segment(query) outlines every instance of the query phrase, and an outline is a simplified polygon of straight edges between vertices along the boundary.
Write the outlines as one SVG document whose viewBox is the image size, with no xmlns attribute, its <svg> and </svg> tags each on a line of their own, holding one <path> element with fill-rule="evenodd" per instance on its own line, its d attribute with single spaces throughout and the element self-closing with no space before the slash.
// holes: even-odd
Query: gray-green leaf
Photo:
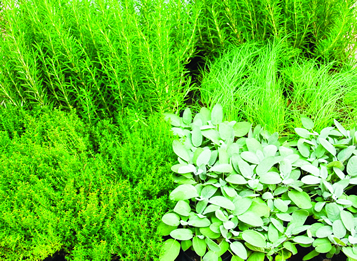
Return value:
<svg viewBox="0 0 357 261">
<path fill-rule="evenodd" d="M 180 251 L 180 243 L 177 241 L 173 239 L 169 239 L 165 241 L 160 251 L 159 261 L 175 261 Z"/>
<path fill-rule="evenodd" d="M 356 176 L 357 174 L 357 156 L 354 156 L 350 158 L 347 165 L 347 173 L 352 176 Z"/>
<path fill-rule="evenodd" d="M 174 189 L 170 194 L 170 199 L 176 201 L 188 199 L 198 197 L 198 194 L 196 189 L 193 185 L 187 184 L 183 184 L 185 185 L 181 185 Z"/>
<path fill-rule="evenodd" d="M 211 114 L 211 120 L 212 124 L 216 125 L 221 123 L 223 120 L 223 108 L 220 104 L 216 104 L 213 108 Z"/>
<path fill-rule="evenodd" d="M 247 259 L 247 251 L 243 244 L 241 242 L 237 241 L 236 241 L 232 243 L 231 242 L 230 247 L 234 254 L 238 256 L 239 257 L 244 260 Z"/>
<path fill-rule="evenodd" d="M 295 190 L 290 190 L 288 193 L 289 198 L 300 208 L 303 209 L 309 209 L 312 207 L 311 200 L 310 196 L 307 193 L 303 191 L 300 192 Z"/>
<path fill-rule="evenodd" d="M 182 143 L 178 140 L 174 140 L 173 143 L 173 149 L 176 154 L 184 160 L 188 162 L 190 161 L 190 157 L 188 151 Z"/>
<path fill-rule="evenodd" d="M 263 221 L 256 213 L 249 211 L 248 211 L 244 213 L 243 214 L 238 216 L 238 219 L 243 222 L 252 226 L 259 227 L 263 226 Z"/>
<path fill-rule="evenodd" d="M 193 239 L 193 248 L 194 250 L 197 254 L 198 255 L 202 257 L 206 252 L 206 243 L 204 239 L 201 239 L 196 236 Z"/>
<path fill-rule="evenodd" d="M 256 231 L 252 230 L 245 230 L 242 234 L 242 238 L 248 243 L 252 245 L 257 247 L 266 248 L 266 240 L 264 236 L 260 233 Z"/>
<path fill-rule="evenodd" d="M 325 139 L 321 138 L 319 138 L 319 141 L 324 148 L 334 156 L 336 156 L 336 150 L 334 146 Z"/>
<path fill-rule="evenodd" d="M 313 129 L 314 127 L 314 122 L 309 118 L 303 115 L 300 116 L 301 120 L 302 124 L 303 124 L 304 128 L 309 129 Z"/>
<path fill-rule="evenodd" d="M 162 221 L 166 224 L 170 226 L 177 226 L 181 223 L 180 222 L 179 216 L 173 213 L 167 213 L 162 217 Z"/>
<path fill-rule="evenodd" d="M 182 216 L 188 216 L 191 210 L 190 205 L 185 201 L 182 200 L 178 201 L 174 209 L 174 213 L 175 212 Z"/>
<path fill-rule="evenodd" d="M 193 236 L 193 234 L 191 230 L 190 229 L 178 228 L 180 229 L 173 230 L 170 234 L 171 237 L 178 240 L 190 240 Z"/>
<path fill-rule="evenodd" d="M 221 207 L 231 210 L 234 210 L 235 208 L 235 204 L 234 206 L 233 202 L 226 198 L 222 196 L 214 196 L 216 197 L 212 197 L 209 201 L 209 203 L 220 206 Z"/>
<path fill-rule="evenodd" d="M 249 131 L 251 127 L 251 124 L 247 122 L 237 122 L 233 127 L 234 131 L 234 135 L 237 137 L 242 137 L 246 135 Z"/>
</svg>

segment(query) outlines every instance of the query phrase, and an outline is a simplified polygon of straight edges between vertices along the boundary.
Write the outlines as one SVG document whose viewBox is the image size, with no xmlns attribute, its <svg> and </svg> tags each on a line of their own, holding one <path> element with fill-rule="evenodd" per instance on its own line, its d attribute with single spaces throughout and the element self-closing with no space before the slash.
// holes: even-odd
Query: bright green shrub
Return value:
<svg viewBox="0 0 357 261">
<path fill-rule="evenodd" d="M 136 124 L 132 115 L 122 115 L 118 120 L 125 124 L 118 127 L 108 121 L 99 122 L 96 126 L 89 127 L 73 114 L 43 109 L 27 112 L 17 108 L 1 109 L 0 160 L 0 244 L 0 256 L 2 260 L 41 260 L 61 250 L 67 253 L 66 260 L 109 260 L 116 255 L 122 260 L 155 260 L 158 255 L 162 237 L 155 232 L 158 222 L 169 206 L 167 191 L 172 188 L 172 182 L 169 178 L 171 165 L 175 158 L 171 152 L 172 135 L 167 124 L 161 121 L 161 116 L 153 116 Z M 9 135 L 17 130 L 17 126 L 23 126 L 20 135 Z M 160 157 L 164 158 L 156 164 L 152 163 Z M 18 125 L 12 122 L 21 118 Z M 146 156 L 145 151 L 151 153 Z"/>
</svg>

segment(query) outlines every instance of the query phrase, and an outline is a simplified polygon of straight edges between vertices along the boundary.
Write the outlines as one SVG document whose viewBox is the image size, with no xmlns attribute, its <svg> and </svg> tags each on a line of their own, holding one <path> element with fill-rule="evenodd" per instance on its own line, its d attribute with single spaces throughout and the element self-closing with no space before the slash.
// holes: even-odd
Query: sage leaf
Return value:
<svg viewBox="0 0 357 261">
<path fill-rule="evenodd" d="M 242 152 L 240 156 L 241 156 L 241 158 L 248 162 L 252 163 L 253 164 L 259 164 L 260 162 L 260 161 L 254 152 L 249 151 L 245 151 L 243 152 Z"/>
<path fill-rule="evenodd" d="M 190 229 L 181 228 L 173 230 L 170 234 L 171 237 L 178 240 L 188 240 L 192 239 L 193 235 L 192 231 Z"/>
<path fill-rule="evenodd" d="M 259 227 L 263 226 L 263 221 L 256 213 L 249 211 L 248 211 L 244 213 L 243 214 L 238 216 L 238 219 L 243 222 L 252 226 Z"/>
<path fill-rule="evenodd" d="M 346 233 L 346 230 L 342 222 L 340 221 L 342 220 L 335 220 L 332 227 L 334 236 L 335 236 L 340 239 L 344 237 L 345 237 Z"/>
<path fill-rule="evenodd" d="M 320 244 L 315 247 L 315 251 L 319 253 L 326 253 L 331 252 L 329 251 L 333 248 L 332 247 L 331 243 L 327 241 L 326 243 Z"/>
<path fill-rule="evenodd" d="M 194 165 L 190 164 L 186 165 L 184 165 L 179 167 L 177 171 L 177 173 L 181 174 L 192 173 L 196 171 L 196 167 Z M 178 164 L 181 165 L 183 164 Z"/>
<path fill-rule="evenodd" d="M 263 150 L 265 156 L 268 157 L 270 156 L 273 157 L 275 156 L 277 151 L 277 147 L 274 145 L 268 145 L 264 147 Z"/>
<path fill-rule="evenodd" d="M 223 108 L 220 104 L 216 104 L 213 108 L 211 114 L 211 120 L 212 124 L 216 125 L 221 123 L 223 120 Z"/>
<path fill-rule="evenodd" d="M 201 227 L 206 227 L 210 226 L 211 223 L 208 218 L 201 218 L 197 216 L 193 216 L 189 219 L 188 224 L 191 226 L 200 228 Z"/>
<path fill-rule="evenodd" d="M 190 157 L 188 151 L 182 143 L 178 140 L 174 140 L 173 143 L 173 149 L 176 155 L 177 155 L 181 158 L 187 162 L 191 161 L 190 160 Z"/>
<path fill-rule="evenodd" d="M 346 130 L 339 122 L 334 119 L 335 126 L 339 129 L 338 130 L 344 135 L 342 136 L 348 137 L 347 131 Z"/>
<path fill-rule="evenodd" d="M 227 241 L 223 240 L 222 240 L 219 245 L 219 246 L 221 250 L 217 252 L 215 252 L 218 256 L 222 256 L 224 253 L 228 251 L 229 247 L 230 244 Z"/>
<path fill-rule="evenodd" d="M 219 145 L 220 141 L 219 143 L 220 139 L 219 132 L 216 130 L 208 129 L 210 130 L 201 130 L 202 135 L 213 142 L 214 143 L 218 145 Z"/>
<path fill-rule="evenodd" d="M 268 237 L 270 242 L 275 242 L 277 241 L 279 237 L 279 233 L 278 231 L 272 223 L 270 223 L 268 229 Z"/>
<path fill-rule="evenodd" d="M 165 120 L 170 122 L 173 126 L 180 127 L 181 125 L 181 119 L 178 115 L 170 113 L 164 113 L 165 117 Z"/>
<path fill-rule="evenodd" d="M 242 238 L 248 243 L 254 246 L 264 248 L 267 246 L 265 237 L 260 233 L 256 231 L 252 230 L 246 230 L 242 232 Z"/>
<path fill-rule="evenodd" d="M 201 146 L 203 138 L 203 135 L 202 135 L 200 127 L 197 125 L 193 124 L 192 131 L 192 144 L 196 147 L 197 147 Z"/>
<path fill-rule="evenodd" d="M 279 211 L 283 212 L 287 212 L 288 208 L 288 206 L 284 201 L 279 198 L 278 198 L 274 200 L 274 205 Z"/>
<path fill-rule="evenodd" d="M 247 258 L 247 251 L 243 244 L 241 242 L 237 241 L 236 241 L 232 243 L 231 242 L 230 247 L 234 254 L 241 258 L 241 259 L 246 260 Z"/>
<path fill-rule="evenodd" d="M 278 157 L 266 157 L 260 162 L 256 169 L 256 173 L 259 175 L 262 175 L 267 173 L 275 164 L 279 162 Z"/>
<path fill-rule="evenodd" d="M 314 250 L 308 253 L 308 254 L 304 256 L 302 260 L 310 260 L 315 257 L 318 256 L 319 256 L 320 252 L 319 254 L 318 252 Z"/>
<path fill-rule="evenodd" d="M 218 256 L 215 252 L 211 251 L 208 251 L 203 258 L 203 261 L 218 261 Z"/>
<path fill-rule="evenodd" d="M 305 184 L 310 184 L 308 185 L 316 184 L 320 184 L 321 178 L 311 175 L 307 175 L 305 176 L 300 180 Z"/>
<path fill-rule="evenodd" d="M 313 129 L 314 127 L 314 122 L 309 118 L 303 115 L 301 115 L 300 118 L 302 123 L 304 127 L 304 128 L 309 129 Z"/>
<path fill-rule="evenodd" d="M 334 156 L 336 156 L 336 150 L 334 146 L 325 139 L 321 138 L 318 139 L 321 145 L 329 152 Z"/>
<path fill-rule="evenodd" d="M 193 185 L 187 184 L 183 184 L 185 185 L 181 185 L 174 189 L 170 194 L 170 199 L 175 201 L 184 200 L 192 198 L 198 197 L 198 194 L 196 189 Z"/>
<path fill-rule="evenodd" d="M 203 257 L 206 252 L 206 243 L 204 239 L 201 239 L 196 236 L 194 237 L 193 238 L 193 249 L 196 253 L 197 255 Z"/>
<path fill-rule="evenodd" d="M 228 221 L 228 217 L 225 215 L 221 209 L 217 209 L 215 212 L 215 216 L 220 220 L 223 222 L 224 222 Z"/>
<path fill-rule="evenodd" d="M 316 167 L 312 165 L 305 165 L 301 166 L 301 168 L 302 169 L 307 172 L 313 174 L 315 176 L 319 176 L 320 174 L 319 168 Z"/>
<path fill-rule="evenodd" d="M 199 155 L 197 158 L 196 162 L 197 166 L 206 165 L 208 164 L 211 157 L 211 150 L 209 149 L 204 149 Z"/>
<path fill-rule="evenodd" d="M 182 216 L 188 216 L 191 210 L 191 209 L 190 205 L 185 201 L 181 200 L 179 201 L 178 201 L 173 211 Z"/>
<path fill-rule="evenodd" d="M 214 165 L 211 169 L 210 167 L 209 171 L 212 172 L 229 173 L 233 171 L 233 169 L 231 165 L 229 164 L 218 164 Z"/>
<path fill-rule="evenodd" d="M 236 174 L 232 174 L 228 176 L 225 180 L 230 183 L 235 184 L 244 185 L 242 184 L 247 184 L 247 182 L 244 178 L 243 176 Z"/>
<path fill-rule="evenodd" d="M 317 202 L 315 205 L 314 209 L 316 212 L 320 212 L 323 208 L 325 206 L 326 202 Z"/>
<path fill-rule="evenodd" d="M 278 184 L 282 182 L 282 180 L 279 174 L 275 172 L 269 172 L 265 174 L 261 174 L 259 178 L 259 181 L 264 184 L 272 184 L 270 185 Z"/>
<path fill-rule="evenodd" d="M 311 134 L 310 133 L 308 130 L 301 128 L 295 128 L 295 132 L 301 137 L 307 139 L 309 139 Z"/>
<path fill-rule="evenodd" d="M 301 210 L 297 210 L 292 213 L 292 223 L 296 224 L 294 225 L 297 226 L 302 226 L 305 222 L 309 215 L 309 212 L 306 210 L 299 209 Z"/>
<path fill-rule="evenodd" d="M 223 122 L 219 124 L 219 130 L 220 136 L 222 140 L 227 140 L 233 137 L 233 128 L 227 124 Z"/>
<path fill-rule="evenodd" d="M 253 252 L 248 256 L 250 257 L 246 260 L 249 261 L 264 261 L 265 259 L 265 253 L 261 252 Z"/>
<path fill-rule="evenodd" d="M 311 244 L 314 240 L 315 239 L 305 236 L 297 236 L 293 238 L 293 241 L 299 244 Z"/>
<path fill-rule="evenodd" d="M 234 212 L 235 215 L 240 215 L 247 211 L 250 207 L 252 203 L 252 200 L 249 198 L 244 198 L 244 197 L 234 201 L 234 205 L 236 206 Z"/>
<path fill-rule="evenodd" d="M 237 122 L 233 127 L 234 132 L 234 136 L 238 137 L 242 137 L 248 134 L 249 131 L 251 127 L 251 124 L 247 122 Z"/>
<path fill-rule="evenodd" d="M 210 205 L 204 210 L 203 215 L 204 215 L 208 213 L 210 213 L 214 212 L 221 207 L 217 206 L 218 205 Z"/>
<path fill-rule="evenodd" d="M 242 175 L 247 178 L 251 177 L 253 175 L 253 171 L 249 164 L 246 162 L 242 160 L 238 160 L 238 163 L 239 169 Z"/>
<path fill-rule="evenodd" d="M 246 140 L 246 144 L 248 148 L 249 151 L 252 152 L 256 153 L 258 149 L 259 150 L 262 150 L 262 147 L 259 141 L 254 138 L 247 138 Z"/>
<path fill-rule="evenodd" d="M 206 238 L 205 241 L 208 247 L 211 251 L 216 252 L 220 251 L 220 249 L 219 245 L 209 238 Z"/>
<path fill-rule="evenodd" d="M 357 255 L 353 249 L 352 247 L 344 247 L 343 246 L 342 251 L 347 257 L 354 259 L 357 259 Z"/>
<path fill-rule="evenodd" d="M 282 223 L 282 222 L 279 221 L 274 218 L 270 218 L 270 219 L 273 224 L 277 229 L 279 232 L 284 233 L 285 229 Z"/>
<path fill-rule="evenodd" d="M 320 227 L 316 232 L 316 237 L 321 238 L 325 238 L 331 235 L 332 234 L 332 230 L 331 226 L 322 226 L 324 227 Z"/>
<path fill-rule="evenodd" d="M 348 212 L 344 210 L 343 209 L 340 213 L 340 216 L 343 223 L 345 227 L 348 231 L 352 231 L 352 230 L 354 227 L 354 218 L 352 214 L 353 213 Z"/>
<path fill-rule="evenodd" d="M 309 209 L 312 207 L 311 200 L 311 199 L 307 193 L 303 191 L 300 192 L 295 190 L 290 190 L 288 193 L 289 198 L 300 208 L 303 209 Z"/>
<path fill-rule="evenodd" d="M 211 198 L 216 192 L 218 188 L 215 187 L 211 185 L 208 185 L 204 187 L 201 192 L 201 197 L 207 199 Z"/>
<path fill-rule="evenodd" d="M 179 254 L 180 250 L 180 243 L 177 241 L 173 239 L 169 239 L 165 241 L 160 251 L 159 260 L 162 261 L 175 261 Z"/>
<path fill-rule="evenodd" d="M 184 240 L 186 241 L 181 241 L 181 247 L 183 251 L 185 251 L 191 247 L 192 245 L 192 241 L 190 240 Z"/>
<path fill-rule="evenodd" d="M 174 213 L 167 213 L 162 217 L 162 221 L 166 224 L 170 226 L 178 226 L 180 224 L 180 220 L 179 216 Z"/>
<path fill-rule="evenodd" d="M 354 156 L 350 158 L 347 165 L 347 173 L 352 176 L 356 176 L 357 174 L 357 156 Z"/>
<path fill-rule="evenodd" d="M 176 229 L 178 227 L 176 226 L 170 226 L 161 221 L 160 222 L 158 226 L 157 230 L 159 234 L 160 235 L 164 236 L 168 236 L 171 232 L 172 231 Z"/>
<path fill-rule="evenodd" d="M 227 221 L 223 223 L 225 229 L 228 230 L 233 229 L 235 226 L 233 222 L 231 221 Z"/>
<path fill-rule="evenodd" d="M 233 202 L 226 198 L 222 196 L 214 196 L 216 197 L 212 197 L 209 201 L 209 203 L 220 206 L 221 207 L 231 210 L 234 210 L 235 208 L 235 204 L 234 206 Z"/>
<path fill-rule="evenodd" d="M 309 146 L 305 144 L 303 139 L 299 139 L 297 144 L 298 150 L 303 157 L 308 158 L 310 154 L 310 150 Z"/>
<path fill-rule="evenodd" d="M 218 239 L 221 235 L 218 233 L 216 233 L 209 228 L 212 226 L 212 223 L 210 227 L 199 228 L 200 232 L 200 233 L 206 237 L 213 239 Z"/>
</svg>

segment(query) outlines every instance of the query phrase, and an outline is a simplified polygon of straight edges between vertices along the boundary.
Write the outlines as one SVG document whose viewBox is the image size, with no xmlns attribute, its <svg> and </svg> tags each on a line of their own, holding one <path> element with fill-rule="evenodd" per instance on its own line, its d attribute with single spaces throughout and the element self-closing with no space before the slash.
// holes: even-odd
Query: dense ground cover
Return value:
<svg viewBox="0 0 357 261">
<path fill-rule="evenodd" d="M 357 108 L 357 77 L 350 56 L 354 55 L 355 11 L 350 0 L 336 2 L 328 0 L 304 1 L 243 1 L 239 0 L 181 1 L 144 0 L 139 3 L 133 0 L 119 1 L 53 1 L 35 0 L 14 2 L 5 0 L 0 17 L 0 105 L 0 210 L 0 257 L 4 260 L 41 260 L 61 250 L 69 260 L 157 260 L 162 240 L 155 230 L 162 216 L 173 204 L 167 197 L 174 187 L 171 177 L 171 166 L 178 160 L 172 150 L 173 137 L 168 123 L 163 120 L 163 112 L 179 113 L 188 105 L 196 112 L 203 104 L 211 108 L 219 101 L 224 107 L 228 120 L 245 120 L 286 136 L 293 135 L 293 128 L 299 127 L 301 113 L 313 118 L 317 130 L 332 125 L 335 118 L 348 127 L 356 126 Z"/>
</svg>

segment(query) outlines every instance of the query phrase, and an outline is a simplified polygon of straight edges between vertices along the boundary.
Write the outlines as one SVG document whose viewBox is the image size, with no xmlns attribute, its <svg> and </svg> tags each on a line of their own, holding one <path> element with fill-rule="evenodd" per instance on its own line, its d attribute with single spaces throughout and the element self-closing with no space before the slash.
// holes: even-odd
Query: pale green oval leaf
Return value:
<svg viewBox="0 0 357 261">
<path fill-rule="evenodd" d="M 303 191 L 300 192 L 295 190 L 290 190 L 288 193 L 289 198 L 300 208 L 303 209 L 309 209 L 312 207 L 311 200 L 310 196 L 307 193 Z"/>
<path fill-rule="evenodd" d="M 178 140 L 174 140 L 173 143 L 173 149 L 176 155 L 177 155 L 184 160 L 188 162 L 190 161 L 190 157 L 188 151 L 182 143 Z"/>
<path fill-rule="evenodd" d="M 201 239 L 195 236 L 193 239 L 193 249 L 196 253 L 197 255 L 203 257 L 206 252 L 206 243 L 204 239 Z"/>
<path fill-rule="evenodd" d="M 220 104 L 216 104 L 213 108 L 211 114 L 211 120 L 212 124 L 216 125 L 221 123 L 223 120 L 223 108 Z"/>
<path fill-rule="evenodd" d="M 234 136 L 238 137 L 242 137 L 248 134 L 249 131 L 251 127 L 251 124 L 247 122 L 238 122 L 233 126 L 234 132 Z"/>
<path fill-rule="evenodd" d="M 208 201 L 212 204 L 217 205 L 224 208 L 231 210 L 234 210 L 235 208 L 235 204 L 234 206 L 233 202 L 226 198 L 222 196 L 217 196 L 213 197 Z"/>
<path fill-rule="evenodd" d="M 260 233 L 256 231 L 252 230 L 246 230 L 242 232 L 242 238 L 248 243 L 254 246 L 264 248 L 267 246 L 265 237 Z"/>
<path fill-rule="evenodd" d="M 325 139 L 321 138 L 319 138 L 319 141 L 322 146 L 329 152 L 334 156 L 336 156 L 336 150 L 334 146 Z"/>
<path fill-rule="evenodd" d="M 217 164 L 208 170 L 211 172 L 216 172 L 225 173 L 229 173 L 233 171 L 233 169 L 231 165 L 229 164 Z"/>
<path fill-rule="evenodd" d="M 247 259 L 247 251 L 243 244 L 241 242 L 237 241 L 236 241 L 232 243 L 231 242 L 230 247 L 234 254 L 238 256 L 239 257 L 244 260 Z"/>
<path fill-rule="evenodd" d="M 347 173 L 352 176 L 356 176 L 357 174 L 357 156 L 354 156 L 350 158 L 347 165 Z"/>
<path fill-rule="evenodd" d="M 174 213 L 167 213 L 162 217 L 162 221 L 166 224 L 170 226 L 178 226 L 180 224 L 180 220 L 179 216 Z"/>
<path fill-rule="evenodd" d="M 202 135 L 200 127 L 194 124 L 192 130 L 192 144 L 196 147 L 197 147 L 201 146 L 203 138 L 203 135 Z"/>
<path fill-rule="evenodd" d="M 170 199 L 176 201 L 188 199 L 198 197 L 198 194 L 196 189 L 193 185 L 187 184 L 183 184 L 174 189 L 170 194 Z"/>
<path fill-rule="evenodd" d="M 171 239 L 169 239 L 165 241 L 160 251 L 159 261 L 175 261 L 179 254 L 180 250 L 180 244 L 178 241 Z"/>
<path fill-rule="evenodd" d="M 243 176 L 236 174 L 230 174 L 232 175 L 228 176 L 225 180 L 230 183 L 235 184 L 240 184 L 238 185 L 247 184 L 247 182 Z"/>
<path fill-rule="evenodd" d="M 263 221 L 260 216 L 253 212 L 249 211 L 248 211 L 244 213 L 243 214 L 238 216 L 238 219 L 243 222 L 252 226 L 259 227 L 263 226 Z"/>
<path fill-rule="evenodd" d="M 192 239 L 193 235 L 193 233 L 190 229 L 180 228 L 178 229 L 176 229 L 171 232 L 170 235 L 172 238 L 183 241 L 184 240 L 188 240 Z"/>
<path fill-rule="evenodd" d="M 304 128 L 309 129 L 313 129 L 314 127 L 314 122 L 309 118 L 303 115 L 301 115 L 300 118 L 302 123 L 304 127 Z"/>
<path fill-rule="evenodd" d="M 179 201 L 178 201 L 173 211 L 182 216 L 188 216 L 191 210 L 191 209 L 190 205 L 185 201 L 181 200 Z"/>
</svg>

